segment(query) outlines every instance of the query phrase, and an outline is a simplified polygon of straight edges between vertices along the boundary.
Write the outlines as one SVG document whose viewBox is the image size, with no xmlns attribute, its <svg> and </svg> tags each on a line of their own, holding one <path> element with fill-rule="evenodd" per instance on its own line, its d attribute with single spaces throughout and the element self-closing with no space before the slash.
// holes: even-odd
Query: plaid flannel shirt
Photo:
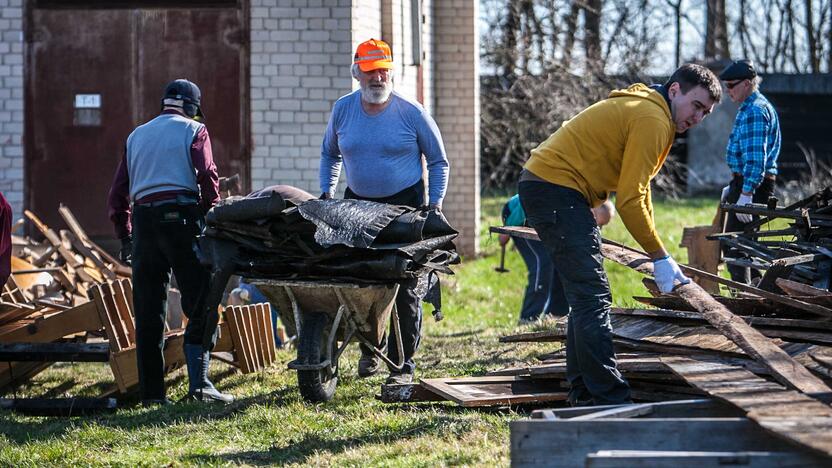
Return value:
<svg viewBox="0 0 832 468">
<path fill-rule="evenodd" d="M 760 92 L 755 91 L 740 105 L 728 143 L 726 155 L 727 163 L 732 172 L 743 176 L 743 184 L 742 191 L 753 193 L 766 174 L 777 175 L 777 160 L 780 152 L 781 138 L 778 116 L 775 110 L 768 100 Z"/>
</svg>

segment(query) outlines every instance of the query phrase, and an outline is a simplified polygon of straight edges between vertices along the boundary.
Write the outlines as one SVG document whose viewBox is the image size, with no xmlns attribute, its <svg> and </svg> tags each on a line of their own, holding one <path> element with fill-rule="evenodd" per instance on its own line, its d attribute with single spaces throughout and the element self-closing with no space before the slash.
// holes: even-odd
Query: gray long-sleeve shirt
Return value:
<svg viewBox="0 0 832 468">
<path fill-rule="evenodd" d="M 349 188 L 357 194 L 365 197 L 378 198 L 389 196 L 416 184 L 422 177 L 421 155 L 424 154 L 427 162 L 429 200 L 431 204 L 441 204 L 446 192 L 449 172 L 449 165 L 440 133 L 435 122 L 421 105 L 393 91 L 389 105 L 380 114 L 370 115 L 363 110 L 360 91 L 356 91 L 340 98 L 335 104 L 322 143 L 320 170 L 320 187 L 322 192 L 331 193 L 337 183 L 343 162 Z"/>
</svg>

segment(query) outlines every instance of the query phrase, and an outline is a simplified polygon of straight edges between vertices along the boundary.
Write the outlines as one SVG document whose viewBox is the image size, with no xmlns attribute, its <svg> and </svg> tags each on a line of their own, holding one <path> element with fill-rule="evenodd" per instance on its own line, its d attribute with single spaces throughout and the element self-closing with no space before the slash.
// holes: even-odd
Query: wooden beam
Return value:
<svg viewBox="0 0 832 468">
<path fill-rule="evenodd" d="M 117 409 L 117 401 L 113 398 L 76 398 L 48 398 L 0 399 L 0 408 L 14 411 L 29 415 L 40 416 L 57 416 L 66 417 L 113 412 Z"/>
<path fill-rule="evenodd" d="M 635 419 L 625 418 L 579 421 L 567 420 L 518 420 L 510 423 L 510 450 L 512 467 L 584 467 L 587 455 L 603 450 L 721 451 L 794 451 L 793 446 L 771 435 L 747 418 L 689 418 Z M 818 466 L 819 458 L 808 456 L 809 466 Z"/>
<path fill-rule="evenodd" d="M 676 288 L 675 293 L 684 299 L 702 314 L 708 322 L 739 346 L 744 351 L 771 371 L 772 375 L 783 384 L 806 393 L 828 393 L 832 391 L 826 384 L 766 337 L 716 301 L 696 284 L 691 282 Z M 644 273 L 652 276 L 653 264 L 644 253 L 606 240 L 601 250 L 606 257 Z M 701 273 L 723 280 L 719 276 Z M 765 292 L 773 296 L 781 296 Z"/>
<path fill-rule="evenodd" d="M 0 361 L 15 362 L 107 362 L 109 357 L 109 347 L 107 343 L 0 343 Z"/>
<path fill-rule="evenodd" d="M 816 458 L 801 453 L 793 452 L 749 451 L 642 451 L 620 450 L 603 450 L 592 454 L 588 454 L 585 463 L 585 468 L 616 468 L 625 466 L 632 468 L 676 468 L 686 466 L 695 466 L 701 468 L 731 466 L 752 466 L 756 468 L 780 468 L 809 466 L 820 461 Z"/>
</svg>

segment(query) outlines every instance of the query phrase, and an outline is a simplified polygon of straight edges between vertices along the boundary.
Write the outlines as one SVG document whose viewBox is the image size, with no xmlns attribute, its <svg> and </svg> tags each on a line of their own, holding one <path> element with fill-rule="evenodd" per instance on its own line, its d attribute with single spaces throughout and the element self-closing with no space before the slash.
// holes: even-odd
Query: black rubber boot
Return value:
<svg viewBox="0 0 832 468">
<path fill-rule="evenodd" d="M 201 345 L 193 344 L 185 344 L 184 350 L 189 378 L 189 391 L 186 398 L 204 402 L 212 402 L 231 403 L 235 399 L 231 395 L 222 393 L 215 388 L 208 378 L 208 372 L 210 360 L 210 352 L 204 349 Z"/>
</svg>

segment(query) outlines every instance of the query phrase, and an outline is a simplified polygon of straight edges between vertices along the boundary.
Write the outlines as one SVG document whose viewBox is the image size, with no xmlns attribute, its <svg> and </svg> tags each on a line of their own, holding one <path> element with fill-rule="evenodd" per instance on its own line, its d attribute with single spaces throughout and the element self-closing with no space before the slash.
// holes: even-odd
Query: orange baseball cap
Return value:
<svg viewBox="0 0 832 468">
<path fill-rule="evenodd" d="M 366 72 L 378 69 L 393 69 L 393 59 L 391 50 L 388 44 L 382 40 L 370 39 L 358 45 L 355 55 L 354 62 L 360 67 L 361 71 Z"/>
</svg>

